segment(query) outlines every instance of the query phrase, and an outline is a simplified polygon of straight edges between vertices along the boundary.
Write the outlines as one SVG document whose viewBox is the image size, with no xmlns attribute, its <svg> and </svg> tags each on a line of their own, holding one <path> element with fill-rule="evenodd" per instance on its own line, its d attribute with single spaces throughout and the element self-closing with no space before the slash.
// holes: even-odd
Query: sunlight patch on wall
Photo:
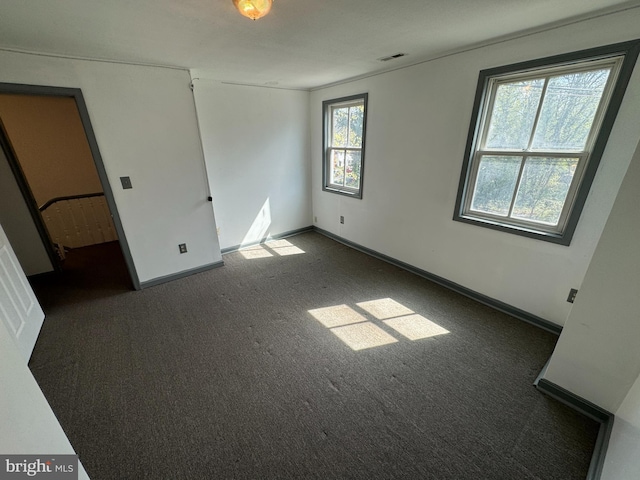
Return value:
<svg viewBox="0 0 640 480">
<path fill-rule="evenodd" d="M 257 214 L 251 226 L 240 244 L 241 246 L 254 245 L 260 242 L 267 237 L 267 232 L 272 222 L 270 204 L 271 203 L 268 197 L 265 202 Z"/>
<path fill-rule="evenodd" d="M 279 256 L 286 256 L 306 253 L 303 250 L 297 247 L 287 240 L 282 239 L 278 240 L 270 240 L 262 244 L 261 243 L 270 236 L 268 232 L 272 222 L 270 202 L 268 197 L 258 213 L 251 226 L 241 243 L 239 251 L 246 259 L 255 259 L 273 257 L 275 254 Z"/>
<path fill-rule="evenodd" d="M 345 304 L 309 310 L 308 312 L 352 349 L 356 351 L 396 343 L 398 339 L 381 327 L 382 325 L 393 330 L 409 340 L 414 341 L 450 333 L 450 332 L 437 324 L 390 298 L 385 298 L 371 301 L 356 303 L 357 307 L 365 313 L 365 316 L 353 308 Z M 366 315 L 373 316 L 375 320 L 369 320 Z M 381 322 L 379 327 L 375 321 Z"/>
</svg>

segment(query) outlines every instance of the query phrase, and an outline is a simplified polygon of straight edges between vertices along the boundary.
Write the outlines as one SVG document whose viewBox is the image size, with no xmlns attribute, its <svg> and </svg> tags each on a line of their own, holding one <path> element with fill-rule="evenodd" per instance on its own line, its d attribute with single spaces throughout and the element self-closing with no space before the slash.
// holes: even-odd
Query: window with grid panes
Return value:
<svg viewBox="0 0 640 480">
<path fill-rule="evenodd" d="M 507 67 L 484 71 L 480 75 L 475 109 L 454 219 L 565 244 L 569 243 L 618 109 L 630 74 L 637 57 L 638 41 L 623 44 Z"/>
<path fill-rule="evenodd" d="M 324 125 L 323 130 L 324 145 L 323 164 L 323 190 L 350 196 L 357 198 L 362 198 L 366 123 L 366 114 L 368 95 L 364 94 L 324 101 L 323 106 Z"/>
</svg>

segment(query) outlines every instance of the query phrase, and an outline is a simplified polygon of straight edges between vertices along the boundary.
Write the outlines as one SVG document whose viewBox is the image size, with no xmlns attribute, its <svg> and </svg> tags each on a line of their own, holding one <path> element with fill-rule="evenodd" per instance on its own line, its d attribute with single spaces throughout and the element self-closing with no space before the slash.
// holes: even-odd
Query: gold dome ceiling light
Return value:
<svg viewBox="0 0 640 480">
<path fill-rule="evenodd" d="M 273 0 L 233 0 L 234 5 L 242 15 L 254 20 L 261 18 L 268 14 L 272 6 Z"/>
</svg>

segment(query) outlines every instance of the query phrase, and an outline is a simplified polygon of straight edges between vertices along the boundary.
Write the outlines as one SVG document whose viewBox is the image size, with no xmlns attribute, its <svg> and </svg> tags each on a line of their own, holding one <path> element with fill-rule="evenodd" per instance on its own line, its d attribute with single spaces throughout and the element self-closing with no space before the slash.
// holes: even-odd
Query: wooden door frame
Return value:
<svg viewBox="0 0 640 480">
<path fill-rule="evenodd" d="M 91 123 L 89 113 L 81 89 L 74 88 L 4 83 L 0 82 L 0 94 L 28 95 L 62 97 L 66 97 L 74 99 L 92 156 L 116 230 L 123 255 L 133 286 L 137 290 L 141 289 L 140 282 L 117 208 L 111 187 Z M 26 201 L 39 233 L 55 268 L 60 268 L 58 259 L 32 193 L 7 137 L 2 139 L 2 147 L 5 151 L 15 177 Z"/>
</svg>

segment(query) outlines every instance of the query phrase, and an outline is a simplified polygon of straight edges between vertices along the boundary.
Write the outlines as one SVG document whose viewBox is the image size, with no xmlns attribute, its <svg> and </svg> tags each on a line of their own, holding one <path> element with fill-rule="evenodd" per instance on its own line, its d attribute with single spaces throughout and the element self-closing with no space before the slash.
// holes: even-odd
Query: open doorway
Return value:
<svg viewBox="0 0 640 480">
<path fill-rule="evenodd" d="M 140 288 L 138 280 L 90 122 L 81 91 L 76 89 L 5 84 L 0 84 L 0 115 L 3 150 L 40 238 L 40 248 L 47 252 L 48 261 L 36 266 L 32 274 L 57 271 L 57 277 L 83 284 L 87 289 L 103 287 L 106 281 L 109 288 L 122 289 Z M 31 256 L 27 251 L 24 258 Z"/>
</svg>

